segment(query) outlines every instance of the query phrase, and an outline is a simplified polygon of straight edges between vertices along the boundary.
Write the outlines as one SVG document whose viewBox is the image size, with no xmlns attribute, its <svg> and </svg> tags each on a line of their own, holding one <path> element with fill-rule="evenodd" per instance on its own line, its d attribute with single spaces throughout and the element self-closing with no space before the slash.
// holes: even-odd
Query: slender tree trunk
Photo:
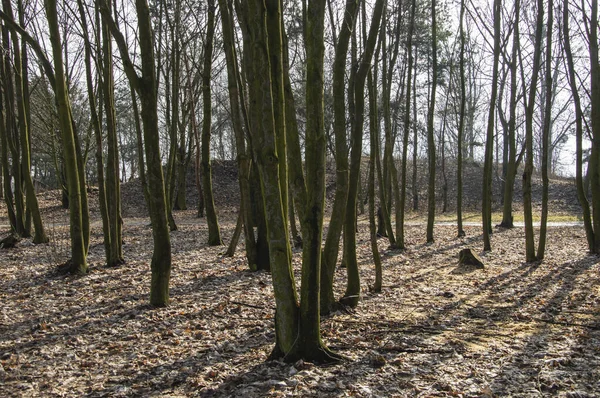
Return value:
<svg viewBox="0 0 600 398">
<path fill-rule="evenodd" d="M 114 84 L 111 37 L 106 21 L 103 21 L 102 32 L 102 54 L 103 58 L 102 67 L 102 73 L 103 99 L 106 118 L 105 121 L 107 136 L 107 143 L 106 191 L 107 209 L 110 234 L 104 238 L 109 240 L 109 251 L 107 254 L 107 266 L 116 266 L 124 263 L 122 243 L 122 225 L 120 195 L 119 166 L 117 133 L 116 124 L 116 118 L 114 102 Z"/>
<path fill-rule="evenodd" d="M 500 35 L 501 13 L 501 0 L 494 0 L 494 56 L 492 80 L 491 94 L 488 117 L 487 128 L 483 177 L 482 210 L 482 225 L 483 231 L 484 251 L 491 251 L 491 246 L 490 235 L 492 231 L 491 220 L 492 206 L 492 178 L 493 156 L 494 130 L 494 117 L 496 109 L 497 94 L 498 88 L 498 74 L 501 39 Z"/>
<path fill-rule="evenodd" d="M 580 97 L 578 89 L 570 41 L 569 22 L 569 0 L 564 0 L 563 7 L 563 36 L 565 54 L 565 58 L 567 62 L 569 82 L 571 89 L 575 111 L 576 131 L 576 182 L 578 198 L 582 209 L 584 225 L 588 244 L 588 248 L 591 253 L 595 252 L 595 232 L 592 223 L 589 203 L 583 181 L 583 151 L 582 147 L 583 137 L 583 114 Z"/>
<path fill-rule="evenodd" d="M 207 32 L 204 51 L 204 61 L 202 78 L 203 108 L 202 143 L 202 160 L 201 158 L 203 188 L 206 210 L 206 216 L 209 234 L 208 239 L 209 246 L 217 246 L 222 244 L 218 219 L 215 207 L 212 186 L 212 177 L 210 155 L 210 143 L 212 119 L 211 84 L 212 55 L 213 51 L 214 23 L 214 18 L 216 11 L 214 0 L 208 0 L 207 19 Z"/>
<path fill-rule="evenodd" d="M 517 62 L 518 48 L 520 40 L 519 35 L 520 0 L 515 0 L 515 18 L 513 22 L 513 42 L 510 69 L 511 73 L 510 90 L 509 120 L 508 131 L 508 152 L 507 156 L 508 160 L 506 170 L 503 198 L 503 218 L 500 226 L 506 228 L 514 228 L 512 210 L 514 191 L 514 184 L 517 170 L 516 163 L 516 116 L 517 94 Z"/>
<path fill-rule="evenodd" d="M 542 134 L 541 153 L 542 191 L 540 234 L 538 244 L 537 259 L 543 260 L 545 253 L 548 213 L 549 179 L 548 175 L 549 167 L 549 151 L 553 95 L 552 84 L 553 86 L 552 71 L 552 50 L 553 28 L 553 0 L 548 0 L 548 6 L 546 28 L 546 63 L 545 67 L 546 71 L 545 81 L 546 89 L 546 98 L 544 118 Z"/>
<path fill-rule="evenodd" d="M 419 135 L 417 111 L 417 92 L 418 52 L 415 48 L 415 54 L 413 67 L 414 75 L 412 81 L 412 89 L 413 93 L 412 98 L 412 111 L 413 115 L 412 122 L 413 143 L 412 164 L 412 198 L 413 200 L 412 211 L 417 212 L 419 208 L 419 186 L 417 178 L 419 169 L 418 164 L 418 149 Z"/>
<path fill-rule="evenodd" d="M 68 270 L 73 273 L 87 274 L 87 243 L 84 218 L 85 206 L 82 202 L 80 179 L 77 157 L 75 133 L 73 129 L 72 117 L 63 66 L 62 49 L 62 43 L 59 34 L 56 0 L 45 0 L 45 6 L 52 47 L 55 79 L 55 92 L 62 135 L 66 174 L 69 195 L 71 249 L 71 257 Z"/>
<path fill-rule="evenodd" d="M 395 163 L 393 157 L 394 139 L 392 129 L 390 106 L 391 98 L 391 85 L 394 67 L 396 63 L 399 50 L 399 30 L 401 18 L 397 16 L 397 24 L 395 30 L 395 39 L 389 66 L 388 68 L 387 33 L 387 24 L 388 16 L 387 9 L 384 13 L 382 29 L 380 31 L 380 41 L 382 49 L 382 71 L 383 111 L 385 138 L 384 157 L 384 162 L 389 175 L 391 179 L 384 179 L 379 176 L 380 186 L 380 209 L 382 217 L 381 229 L 377 233 L 381 234 L 382 231 L 388 238 L 391 248 L 396 248 L 396 241 L 392 227 L 390 214 L 391 206 L 392 178 L 394 181 L 394 186 L 397 186 L 398 177 Z M 381 166 L 378 160 L 379 152 L 374 158 L 381 173 Z M 395 196 L 394 199 L 397 204 L 399 190 L 395 188 L 394 192 Z M 376 174 L 375 170 L 373 176 L 375 179 Z M 377 123 L 376 119 L 372 122 Z"/>
<path fill-rule="evenodd" d="M 431 39 L 432 43 L 432 78 L 431 95 L 429 103 L 428 120 L 428 151 L 429 173 L 428 196 L 428 212 L 426 238 L 428 243 L 434 242 L 434 226 L 436 201 L 435 200 L 436 170 L 436 161 L 435 138 L 434 126 L 435 106 L 437 83 L 437 70 L 438 66 L 437 57 L 437 35 L 436 6 L 436 0 L 432 0 L 431 3 L 432 10 L 431 11 L 432 35 Z"/>
<path fill-rule="evenodd" d="M 540 57 L 543 26 L 543 8 L 544 2 L 541 0 L 537 0 L 537 15 L 535 35 L 535 40 L 534 57 L 532 69 L 532 77 L 529 86 L 529 96 L 527 105 L 525 110 L 526 122 L 526 159 L 523 177 L 524 225 L 525 223 L 526 262 L 533 262 L 537 260 L 534 237 L 533 222 L 531 190 L 531 182 L 533 170 L 533 116 L 538 78 L 540 66 Z M 525 85 L 524 80 L 523 63 L 521 60 L 521 70 L 523 85 Z M 525 86 L 523 92 L 526 93 Z"/>
<path fill-rule="evenodd" d="M 378 247 L 377 240 L 377 235 L 375 219 L 375 173 L 376 159 L 380 152 L 379 145 L 380 140 L 377 121 L 377 98 L 372 74 L 370 71 L 368 76 L 369 98 L 369 115 L 370 137 L 370 157 L 369 166 L 368 189 L 369 215 L 369 225 L 371 249 L 373 256 L 373 260 L 375 267 L 375 281 L 373 287 L 373 292 L 380 292 L 382 288 L 382 269 L 381 258 Z"/>
<path fill-rule="evenodd" d="M 360 60 L 354 86 L 355 114 L 351 140 L 350 171 L 349 175 L 348 196 L 344 228 L 344 253 L 348 277 L 346 291 L 341 301 L 345 305 L 354 307 L 358 304 L 360 296 L 360 280 L 356 250 L 356 205 L 360 167 L 362 155 L 362 144 L 364 121 L 364 100 L 365 82 L 375 48 L 384 4 L 384 0 L 377 0 L 373 11 L 371 24 L 365 45 L 365 49 Z M 363 7 L 363 16 L 367 15 Z"/>
<path fill-rule="evenodd" d="M 396 207 L 396 236 L 398 248 L 404 251 L 405 245 L 404 224 L 405 214 L 407 171 L 407 163 L 410 121 L 411 91 L 412 74 L 413 54 L 412 42 L 415 22 L 416 4 L 416 0 L 411 0 L 411 6 L 409 28 L 407 40 L 408 62 L 408 67 L 406 85 L 406 90 L 405 111 L 403 124 L 404 126 L 402 156 L 400 194 L 400 200 Z M 416 167 L 415 163 L 412 167 Z M 415 149 L 416 152 L 416 144 Z"/>
<path fill-rule="evenodd" d="M 10 154 L 13 184 L 12 189 L 14 204 L 15 224 L 13 230 L 17 235 L 27 237 L 28 234 L 25 228 L 25 205 L 23 193 L 23 188 L 21 160 L 21 152 L 20 135 L 17 116 L 15 113 L 15 92 L 13 78 L 13 66 L 14 62 L 12 58 L 16 59 L 16 55 L 19 50 L 10 44 L 9 30 L 5 29 L 2 32 L 2 42 L 4 50 L 4 64 L 3 87 L 5 107 L 5 118 L 4 120 L 7 139 L 7 147 Z M 13 21 L 11 5 L 5 0 L 3 2 L 4 8 L 10 13 L 9 18 Z M 11 57 L 11 53 L 15 55 Z"/>
<path fill-rule="evenodd" d="M 21 152 L 21 173 L 26 193 L 27 215 L 26 221 L 24 225 L 24 236 L 31 236 L 30 229 L 30 222 L 33 218 L 35 233 L 32 242 L 36 244 L 48 242 L 48 237 L 46 236 L 30 171 L 31 167 L 30 138 L 29 121 L 30 121 L 28 101 L 27 58 L 25 47 L 20 44 L 16 32 L 11 32 L 14 54 L 16 100 L 19 122 L 19 138 L 20 148 L 16 148 Z M 23 5 L 21 0 L 17 4 L 20 18 L 23 19 Z M 12 18 L 12 12 L 9 1 L 5 6 L 5 10 Z"/>
<path fill-rule="evenodd" d="M 141 76 L 138 76 L 129 55 L 127 43 L 106 9 L 104 4 L 101 9 L 114 38 L 117 43 L 127 77 L 139 95 L 141 103 L 141 117 L 143 125 L 145 155 L 147 162 L 148 190 L 153 193 L 149 197 L 149 213 L 152 225 L 154 247 L 151 268 L 152 273 L 150 295 L 150 305 L 157 307 L 162 307 L 169 304 L 169 285 L 171 265 L 171 249 L 164 182 L 160 152 L 157 103 L 157 80 L 153 42 L 153 35 L 149 8 L 146 0 L 136 0 L 135 4 L 138 22 L 141 63 Z"/>
<path fill-rule="evenodd" d="M 598 55 L 598 4 L 597 0 L 592 0 L 591 4 L 592 6 L 589 43 L 590 49 L 591 75 L 591 119 L 592 143 L 589 163 L 588 165 L 590 177 L 592 204 L 592 220 L 594 232 L 594 250 L 596 254 L 600 254 L 600 67 Z"/>
<path fill-rule="evenodd" d="M 324 123 L 324 54 L 325 50 L 324 39 L 324 22 L 325 2 L 321 0 L 309 0 L 306 21 L 306 38 L 305 42 L 307 59 L 307 81 L 312 82 L 306 89 L 307 118 L 306 131 L 306 175 L 311 184 L 307 187 L 306 196 L 307 200 L 302 225 L 304 246 L 303 244 L 302 284 L 300 298 L 300 338 L 298 356 L 307 359 L 325 362 L 336 360 L 341 357 L 328 350 L 321 340 L 320 327 L 320 287 L 321 248 L 325 200 L 325 165 L 326 143 Z M 301 164 L 296 164 L 297 169 Z"/>
<path fill-rule="evenodd" d="M 356 0 L 347 0 L 344 13 L 344 18 L 338 38 L 333 68 L 334 126 L 336 157 L 336 188 L 331 217 L 324 247 L 321 271 L 321 290 L 320 294 L 321 304 L 321 313 L 325 315 L 335 309 L 335 298 L 333 294 L 333 278 L 338 257 L 342 227 L 348 196 L 348 172 L 349 168 L 346 127 L 346 111 L 345 78 L 346 62 L 350 38 L 354 29 L 360 1 Z"/>
<path fill-rule="evenodd" d="M 251 208 L 252 202 L 249 177 L 250 173 L 251 160 L 246 150 L 246 143 L 241 116 L 242 112 L 246 111 L 242 109 L 243 103 L 243 98 L 240 85 L 237 57 L 234 41 L 234 28 L 232 19 L 233 11 L 230 4 L 225 0 L 219 0 L 219 4 L 223 31 L 223 41 L 227 63 L 228 87 L 231 109 L 233 126 L 235 135 L 237 154 L 238 171 L 240 191 L 240 206 L 243 216 L 246 257 L 251 270 L 257 270 L 257 252 L 253 226 Z"/>
<path fill-rule="evenodd" d="M 84 43 L 87 91 L 90 110 L 91 122 L 96 142 L 96 165 L 99 194 L 98 200 L 102 222 L 106 263 L 110 265 L 111 241 L 110 237 L 111 232 L 106 193 L 104 175 L 103 148 L 102 139 L 102 128 L 97 106 L 101 106 L 96 104 L 96 95 L 94 92 L 94 87 L 91 62 L 92 58 L 92 48 L 89 39 L 89 34 L 85 9 L 82 0 L 77 1 L 82 26 Z M 101 92 L 102 88 L 100 87 L 100 92 L 99 97 L 102 96 Z M 99 50 L 99 43 L 96 43 Z"/>
</svg>

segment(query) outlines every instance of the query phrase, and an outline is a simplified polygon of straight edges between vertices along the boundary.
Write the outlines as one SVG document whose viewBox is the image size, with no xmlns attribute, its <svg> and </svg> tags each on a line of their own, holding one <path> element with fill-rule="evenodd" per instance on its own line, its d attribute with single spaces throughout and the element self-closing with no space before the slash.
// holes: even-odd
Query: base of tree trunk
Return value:
<svg viewBox="0 0 600 398">
<path fill-rule="evenodd" d="M 358 305 L 359 301 L 359 296 L 357 295 L 353 295 L 351 296 L 345 296 L 340 299 L 340 304 L 346 307 L 349 307 L 354 308 Z"/>
<path fill-rule="evenodd" d="M 107 267 L 111 268 L 120 266 L 125 264 L 127 262 L 122 258 L 115 261 L 110 264 L 106 264 Z"/>
<path fill-rule="evenodd" d="M 301 348 L 299 343 L 296 344 L 289 353 L 284 354 L 277 344 L 267 359 L 268 361 L 280 359 L 287 363 L 294 363 L 294 366 L 299 370 L 307 369 L 313 364 L 332 364 L 348 359 L 340 354 L 334 352 L 321 343 L 315 346 L 312 344 L 306 344 Z"/>
<path fill-rule="evenodd" d="M 1 240 L 0 241 L 0 249 L 7 249 L 14 248 L 21 239 L 17 235 L 11 234 Z"/>
<path fill-rule="evenodd" d="M 504 221 L 504 220 L 499 224 L 496 226 L 502 228 L 510 229 L 514 228 L 514 221 L 513 223 L 514 217 L 511 217 L 510 221 Z"/>
<path fill-rule="evenodd" d="M 56 271 L 59 275 L 71 274 L 74 275 L 83 275 L 88 272 L 87 267 L 83 267 L 80 265 L 73 262 L 71 258 L 64 263 L 57 266 Z"/>
<path fill-rule="evenodd" d="M 466 266 L 473 267 L 477 269 L 483 269 L 484 265 L 482 261 L 478 255 L 470 249 L 462 249 L 459 254 L 459 266 Z"/>
</svg>

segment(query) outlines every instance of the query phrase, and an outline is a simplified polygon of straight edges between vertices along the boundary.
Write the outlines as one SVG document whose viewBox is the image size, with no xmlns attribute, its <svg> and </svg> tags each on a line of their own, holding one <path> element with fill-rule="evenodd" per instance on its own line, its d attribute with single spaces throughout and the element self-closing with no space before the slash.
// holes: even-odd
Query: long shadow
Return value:
<svg viewBox="0 0 600 398">
<path fill-rule="evenodd" d="M 562 312 L 561 307 L 566 300 L 570 300 L 573 307 L 579 304 L 570 299 L 571 295 L 576 287 L 576 280 L 598 263 L 598 257 L 588 256 L 573 262 L 568 262 L 558 267 L 552 267 L 545 273 L 530 281 L 532 273 L 542 271 L 545 264 L 520 264 L 516 269 L 511 269 L 480 284 L 470 294 L 458 300 L 447 297 L 452 300 L 446 304 L 433 309 L 426 318 L 413 322 L 391 322 L 373 320 L 373 325 L 383 327 L 373 333 L 389 332 L 385 335 L 389 345 L 382 352 L 401 352 L 431 355 L 431 360 L 443 363 L 451 360 L 452 355 L 446 358 L 443 356 L 453 351 L 465 353 L 465 347 L 450 340 L 444 349 L 432 349 L 431 336 L 452 332 L 462 335 L 461 339 L 466 342 L 478 340 L 480 335 L 492 336 L 497 335 L 501 338 L 511 338 L 498 331 L 499 324 L 530 323 L 558 324 L 569 328 L 569 323 L 555 320 Z M 543 327 L 538 332 L 529 337 L 513 361 L 505 366 L 498 376 L 493 378 L 492 390 L 494 395 L 501 395 L 528 392 L 519 388 L 515 381 L 510 379 L 514 373 L 526 365 L 531 352 L 540 352 L 544 346 L 551 347 Z M 583 381 L 578 381 L 575 385 L 581 388 L 595 384 L 600 389 L 598 371 L 593 372 L 582 364 L 572 369 L 567 369 L 565 374 L 578 374 Z M 584 351 L 600 355 L 598 345 L 600 333 L 594 332 L 595 338 L 587 342 L 583 336 L 578 339 L 577 355 Z M 539 392 L 549 392 L 564 391 L 568 377 L 563 375 L 562 384 L 556 382 L 545 386 L 538 385 Z M 587 331 L 594 331 L 600 327 L 599 313 L 595 313 L 592 320 L 583 325 L 574 325 Z M 590 291 L 587 296 L 579 299 L 581 303 L 588 301 L 595 296 Z M 530 380 L 533 374 L 528 370 L 521 374 L 525 379 Z M 516 392 L 502 386 L 516 386 Z M 530 307 L 536 308 L 533 315 L 525 311 L 531 312 Z"/>
<path fill-rule="evenodd" d="M 562 313 L 564 304 L 576 307 L 588 301 L 593 292 L 589 292 L 571 301 L 578 277 L 599 262 L 597 256 L 589 256 L 575 262 L 562 264 L 560 273 L 555 277 L 545 277 L 538 286 L 528 286 L 534 293 L 524 292 L 517 302 L 519 305 L 544 291 L 540 285 L 553 282 L 555 290 L 549 297 L 543 299 L 538 309 L 539 315 L 531 318 L 538 324 L 534 331 L 525 341 L 518 353 L 506 363 L 491 385 L 494 394 L 503 395 L 517 392 L 549 394 L 578 391 L 579 396 L 598 393 L 600 374 L 593 364 L 599 352 L 600 328 L 597 314 L 587 322 L 580 324 L 564 319 Z M 583 329 L 584 333 L 577 339 L 571 339 L 563 335 L 558 338 L 551 333 L 551 327 L 559 327 L 566 332 L 573 328 Z M 527 386 L 520 386 L 526 390 L 516 391 L 507 389 L 507 383 L 516 376 L 523 375 L 530 380 Z M 565 346 L 571 350 L 564 350 Z"/>
</svg>

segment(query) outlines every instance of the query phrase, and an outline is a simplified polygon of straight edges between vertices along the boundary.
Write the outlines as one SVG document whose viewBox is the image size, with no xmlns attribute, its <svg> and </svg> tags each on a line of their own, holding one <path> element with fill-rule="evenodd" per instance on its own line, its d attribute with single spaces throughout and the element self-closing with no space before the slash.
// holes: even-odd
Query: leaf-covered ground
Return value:
<svg viewBox="0 0 600 398">
<path fill-rule="evenodd" d="M 336 365 L 321 367 L 310 364 L 267 360 L 274 341 L 273 313 L 274 303 L 269 273 L 249 273 L 240 247 L 233 258 L 222 257 L 225 247 L 207 248 L 206 220 L 194 218 L 194 210 L 176 214 L 180 230 L 173 232 L 172 305 L 163 309 L 152 309 L 147 305 L 150 280 L 151 232 L 146 218 L 126 218 L 124 226 L 126 265 L 116 268 L 102 267 L 103 251 L 99 224 L 94 224 L 90 256 L 91 272 L 84 277 L 60 276 L 53 272 L 68 253 L 66 215 L 55 203 L 46 217 L 52 244 L 35 246 L 25 239 L 13 250 L 0 250 L 0 396 L 126 397 L 131 396 L 320 396 L 554 396 L 587 397 L 600 395 L 600 258 L 587 255 L 582 227 L 551 227 L 546 260 L 540 264 L 524 264 L 524 239 L 522 229 L 494 230 L 493 251 L 483 255 L 485 270 L 457 269 L 457 252 L 467 246 L 479 252 L 482 246 L 480 227 L 467 227 L 467 238 L 455 238 L 455 226 L 436 226 L 436 243 L 424 245 L 424 225 L 412 225 L 407 228 L 408 250 L 402 253 L 387 251 L 385 239 L 379 239 L 384 261 L 384 287 L 381 294 L 370 293 L 368 286 L 374 277 L 365 219 L 359 223 L 359 257 L 362 280 L 362 298 L 358 308 L 323 318 L 322 331 L 326 344 L 349 359 Z M 220 221 L 226 243 L 234 230 L 235 212 L 222 212 Z M 336 270 L 336 291 L 339 296 L 345 289 L 345 268 Z M 294 264 L 298 272 L 300 252 L 295 253 Z"/>
</svg>

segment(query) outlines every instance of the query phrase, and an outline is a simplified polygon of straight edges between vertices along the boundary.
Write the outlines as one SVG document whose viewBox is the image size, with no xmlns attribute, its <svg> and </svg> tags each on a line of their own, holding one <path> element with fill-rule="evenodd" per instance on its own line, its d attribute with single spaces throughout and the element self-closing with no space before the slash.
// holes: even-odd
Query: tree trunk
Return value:
<svg viewBox="0 0 600 398">
<path fill-rule="evenodd" d="M 404 122 L 402 157 L 400 193 L 400 200 L 396 207 L 396 236 L 398 248 L 404 251 L 405 247 L 404 224 L 405 214 L 407 170 L 408 142 L 410 123 L 411 90 L 412 74 L 413 54 L 412 44 L 415 21 L 416 5 L 416 0 L 411 0 L 410 20 L 407 40 L 408 62 L 408 67 L 406 83 L 406 93 Z M 416 167 L 415 163 L 412 167 Z M 415 149 L 416 152 L 416 144 Z"/>
<path fill-rule="evenodd" d="M 370 239 L 371 247 L 375 269 L 375 281 L 373 287 L 373 292 L 380 292 L 382 288 L 382 269 L 381 258 L 378 247 L 376 226 L 375 219 L 375 173 L 376 159 L 379 154 L 379 144 L 380 140 L 377 121 L 377 98 L 372 73 L 369 72 L 368 80 L 369 94 L 369 115 L 370 137 L 370 155 L 369 166 L 368 189 L 369 223 Z"/>
<path fill-rule="evenodd" d="M 583 151 L 582 147 L 583 137 L 583 114 L 580 97 L 578 90 L 577 82 L 570 41 L 569 24 L 569 0 L 564 0 L 563 7 L 563 36 L 565 56 L 567 63 L 569 79 L 575 111 L 576 131 L 576 182 L 578 198 L 582 209 L 584 225 L 588 244 L 588 248 L 591 253 L 595 252 L 595 232 L 592 223 L 589 203 L 583 181 Z"/>
<path fill-rule="evenodd" d="M 92 128 L 93 128 L 96 142 L 96 159 L 97 181 L 99 192 L 99 205 L 102 222 L 103 235 L 106 263 L 110 265 L 111 241 L 110 236 L 111 233 L 105 185 L 104 172 L 102 133 L 102 128 L 97 106 L 102 107 L 96 104 L 96 96 L 94 92 L 94 87 L 91 62 L 92 58 L 92 49 L 88 34 L 88 29 L 86 15 L 82 0 L 77 1 L 82 26 L 85 56 L 84 60 L 86 69 L 86 80 Z M 99 96 L 101 97 L 102 88 L 98 88 L 100 92 Z M 96 43 L 99 50 L 100 48 L 99 43 Z"/>
<path fill-rule="evenodd" d="M 107 266 L 116 266 L 124 263 L 122 243 L 122 225 L 120 195 L 119 166 L 116 120 L 114 101 L 114 84 L 111 37 L 106 21 L 103 21 L 102 32 L 102 46 L 103 66 L 102 73 L 103 99 L 106 118 L 105 121 L 107 142 L 106 173 L 106 193 L 109 235 L 104 237 L 109 240 L 109 251 L 107 254 Z M 106 6 L 110 7 L 109 2 Z"/>
<path fill-rule="evenodd" d="M 294 350 L 299 331 L 299 310 L 291 264 L 291 253 L 286 222 L 287 213 L 283 211 L 279 175 L 279 160 L 277 149 L 272 91 L 271 72 L 269 63 L 264 61 L 270 59 L 266 21 L 266 13 L 271 12 L 281 12 L 278 1 L 275 8 L 267 8 L 263 1 L 251 0 L 246 2 L 237 1 L 236 6 L 244 41 L 244 57 L 249 88 L 249 113 L 254 154 L 257 161 L 264 208 L 269 256 L 276 306 L 275 328 L 276 332 L 276 346 L 274 351 L 285 355 Z M 283 103 L 277 109 L 284 110 Z"/>
<path fill-rule="evenodd" d="M 428 243 L 434 242 L 434 226 L 436 201 L 435 200 L 436 170 L 436 161 L 435 138 L 434 126 L 435 106 L 437 83 L 438 66 L 437 57 L 437 33 L 436 10 L 436 0 L 431 0 L 431 11 L 432 35 L 431 39 L 432 43 L 432 78 L 431 95 L 429 104 L 427 130 L 428 136 L 428 152 L 429 172 L 428 195 L 428 212 L 426 238 Z"/>
<path fill-rule="evenodd" d="M 355 24 L 358 11 L 359 0 L 347 0 L 344 13 L 344 18 L 338 38 L 333 68 L 334 125 L 336 156 L 336 188 L 333 206 L 324 248 L 321 271 L 321 313 L 325 315 L 335 309 L 335 298 L 333 294 L 333 279 L 339 251 L 341 234 L 348 196 L 348 155 L 346 125 L 345 75 L 347 54 L 350 40 Z"/>
<path fill-rule="evenodd" d="M 250 173 L 251 159 L 246 150 L 246 143 L 242 120 L 240 116 L 240 112 L 246 114 L 241 87 L 242 85 L 240 80 L 234 42 L 234 28 L 232 18 L 233 13 L 231 7 L 231 3 L 226 2 L 226 0 L 219 0 L 223 32 L 223 41 L 227 63 L 228 84 L 228 88 L 231 107 L 232 121 L 235 135 L 237 153 L 238 175 L 240 190 L 240 207 L 243 212 L 243 219 L 245 242 L 246 257 L 251 270 L 257 270 L 257 251 L 252 219 L 252 202 L 250 186 Z"/>
<path fill-rule="evenodd" d="M 75 134 L 73 127 L 70 105 L 63 66 L 62 49 L 62 43 L 59 34 L 56 0 L 45 0 L 45 6 L 53 54 L 55 81 L 55 91 L 63 143 L 63 149 L 69 198 L 71 247 L 71 257 L 69 267 L 69 272 L 83 274 L 87 273 L 87 243 L 84 218 L 85 206 L 81 194 L 80 177 L 80 170 L 78 166 Z"/>
<path fill-rule="evenodd" d="M 548 0 L 548 6 L 546 28 L 546 63 L 545 68 L 546 76 L 546 80 L 545 84 L 546 88 L 546 99 L 544 117 L 544 121 L 542 133 L 541 153 L 542 191 L 542 195 L 540 228 L 540 232 L 538 244 L 537 259 L 543 260 L 545 253 L 548 213 L 549 179 L 548 175 L 549 167 L 549 151 L 553 95 L 552 62 L 553 6 L 553 0 Z"/>
<path fill-rule="evenodd" d="M 535 35 L 535 40 L 534 57 L 532 69 L 532 77 L 529 86 L 529 96 L 527 105 L 525 110 L 526 124 L 526 157 L 525 168 L 523 176 L 523 191 L 524 211 L 526 262 L 533 262 L 537 260 L 534 238 L 531 190 L 531 182 L 533 170 L 533 114 L 535 106 L 535 102 L 537 83 L 540 66 L 540 52 L 542 38 L 543 24 L 543 0 L 537 0 L 537 15 Z M 523 86 L 525 86 L 523 67 L 523 63 L 521 59 L 521 71 Z M 526 92 L 525 87 L 523 87 L 523 92 Z"/>
<path fill-rule="evenodd" d="M 520 40 L 519 35 L 520 0 L 515 0 L 515 18 L 513 22 L 513 42 L 510 68 L 511 72 L 510 93 L 509 119 L 507 143 L 508 148 L 506 172 L 505 179 L 503 197 L 503 217 L 500 226 L 506 228 L 514 228 L 512 209 L 514 193 L 514 184 L 517 170 L 516 163 L 516 116 L 517 94 L 517 60 L 518 48 Z"/>
<path fill-rule="evenodd" d="M 344 228 L 344 252 L 348 277 L 346 291 L 341 301 L 346 306 L 354 307 L 358 304 L 360 296 L 360 279 L 356 251 L 356 204 L 360 169 L 362 154 L 362 145 L 364 121 L 364 100 L 365 82 L 376 44 L 384 4 L 384 0 L 377 0 L 373 11 L 372 20 L 365 46 L 356 75 L 354 86 L 355 114 L 351 140 L 350 171 L 349 175 L 348 196 Z M 363 16 L 367 14 L 363 9 Z"/>
<path fill-rule="evenodd" d="M 498 86 L 498 77 L 499 61 L 501 40 L 500 36 L 501 12 L 501 4 L 500 0 L 494 0 L 494 56 L 492 80 L 491 95 L 488 116 L 483 177 L 482 208 L 482 225 L 483 231 L 484 251 L 491 251 L 491 246 L 490 235 L 492 231 L 491 219 L 492 207 L 492 178 L 493 156 L 494 130 L 494 118 L 496 110 L 496 106 Z"/>
<path fill-rule="evenodd" d="M 592 0 L 591 4 L 592 6 L 589 43 L 591 68 L 590 76 L 591 80 L 591 117 L 592 143 L 589 163 L 588 165 L 590 177 L 592 204 L 592 218 L 594 233 L 594 252 L 600 255 L 600 67 L 598 55 L 598 4 L 597 0 Z"/>
<path fill-rule="evenodd" d="M 206 209 L 206 218 L 209 232 L 208 241 L 208 246 L 217 246 L 222 244 L 218 219 L 214 203 L 212 184 L 212 179 L 210 153 L 210 143 L 212 119 L 211 84 L 212 55 L 213 49 L 214 25 L 214 17 L 216 10 L 214 0 L 208 0 L 207 17 L 207 33 L 204 50 L 204 59 L 202 79 L 203 107 L 202 143 L 202 158 L 201 160 L 203 191 Z"/>
</svg>

